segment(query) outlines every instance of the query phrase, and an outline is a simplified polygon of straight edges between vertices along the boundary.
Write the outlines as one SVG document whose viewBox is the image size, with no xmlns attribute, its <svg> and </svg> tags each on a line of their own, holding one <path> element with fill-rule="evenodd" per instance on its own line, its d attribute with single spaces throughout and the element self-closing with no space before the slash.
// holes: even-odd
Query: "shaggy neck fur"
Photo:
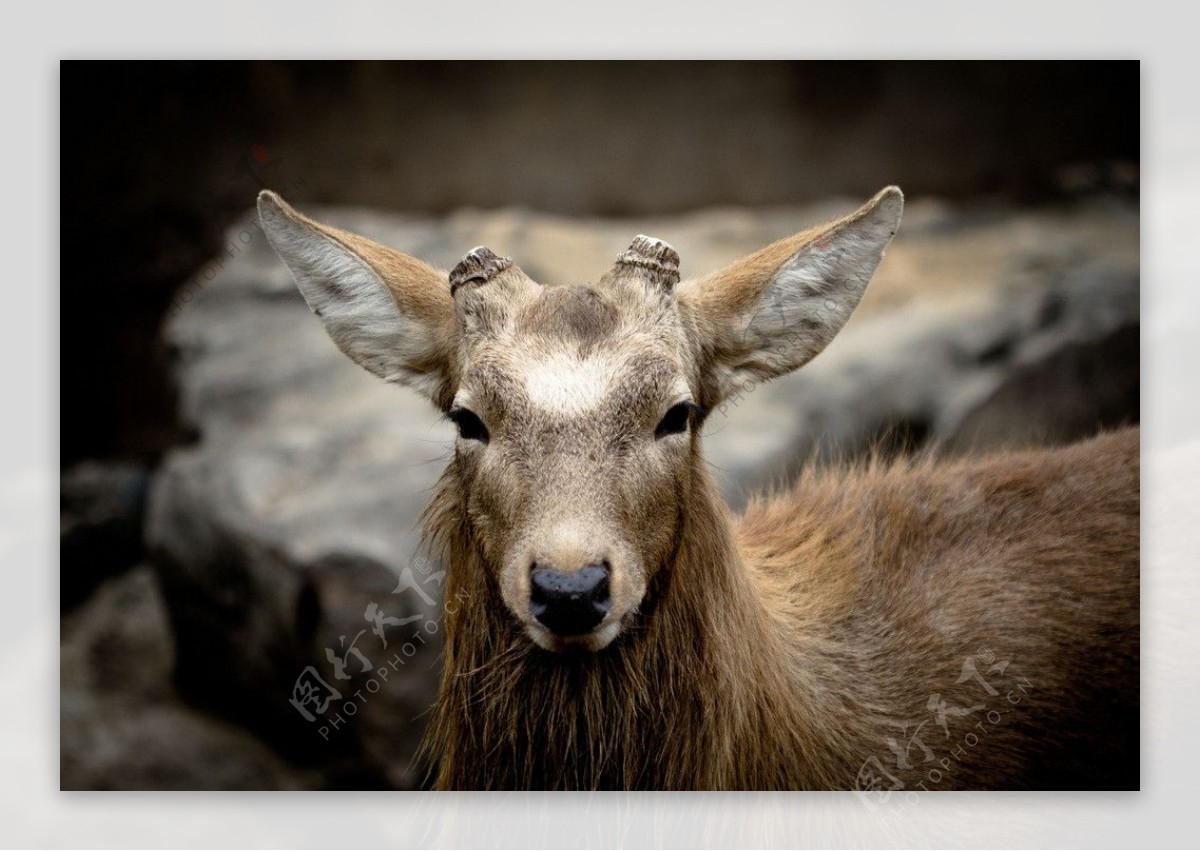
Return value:
<svg viewBox="0 0 1200 851">
<path fill-rule="evenodd" d="M 866 760 L 875 759 L 910 789 L 927 780 L 933 764 L 946 773 L 937 789 L 1136 788 L 1138 757 L 1138 432 L 1127 430 L 1061 449 L 1018 452 L 937 464 L 925 459 L 803 473 L 785 496 L 752 502 L 735 526 L 695 454 L 679 503 L 677 549 L 657 573 L 638 617 L 609 647 L 595 654 L 556 655 L 537 648 L 505 608 L 465 518 L 462 476 L 453 462 L 427 514 L 426 529 L 447 560 L 445 666 L 437 709 L 427 734 L 424 755 L 436 767 L 436 786 L 448 789 L 852 789 Z M 993 715 L 974 710 L 931 721 L 930 695 L 955 707 L 973 707 L 989 699 L 963 664 L 984 649 L 995 652 Z M 916 731 L 949 766 L 911 743 L 903 766 L 892 751 Z M 955 748 L 980 732 L 981 716 L 988 732 L 987 746 Z"/>
<path fill-rule="evenodd" d="M 504 606 L 464 519 L 454 464 L 427 513 L 426 531 L 447 557 L 445 666 L 436 714 L 426 739 L 426 754 L 436 765 L 438 789 L 628 789 L 799 788 L 831 785 L 832 778 L 798 776 L 795 759 L 811 755 L 814 773 L 831 762 L 803 732 L 814 728 L 805 714 L 809 702 L 782 663 L 792 655 L 779 646 L 784 641 L 744 568 L 731 535 L 727 511 L 706 476 L 698 471 L 679 515 L 679 544 L 672 562 L 660 568 L 637 620 L 604 652 L 555 654 L 536 648 Z"/>
</svg>

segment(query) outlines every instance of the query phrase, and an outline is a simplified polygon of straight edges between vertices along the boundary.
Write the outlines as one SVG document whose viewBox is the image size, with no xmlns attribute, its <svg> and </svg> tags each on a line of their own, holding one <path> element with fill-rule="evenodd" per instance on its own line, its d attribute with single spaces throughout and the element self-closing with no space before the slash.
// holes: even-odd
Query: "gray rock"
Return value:
<svg viewBox="0 0 1200 851">
<path fill-rule="evenodd" d="M 86 461 L 65 470 L 60 479 L 60 597 L 63 610 L 68 611 L 88 597 L 105 579 L 128 569 L 143 558 L 142 525 L 150 473 L 145 466 L 130 463 Z"/>
<path fill-rule="evenodd" d="M 151 569 L 144 565 L 102 585 L 95 595 L 63 621 L 60 663 L 60 787 L 66 790 L 109 789 L 163 789 L 190 790 L 312 788 L 324 784 L 320 774 L 295 770 L 246 730 L 182 704 L 171 685 L 172 645 L 166 615 Z"/>
<path fill-rule="evenodd" d="M 1087 210 L 1023 213 L 987 211 L 957 216 L 933 205 L 911 204 L 901 230 L 857 313 L 824 352 L 796 373 L 736 395 L 712 415 L 707 426 L 706 449 L 724 478 L 727 499 L 738 506 L 755 490 L 790 479 L 802 464 L 928 446 L 938 452 L 980 451 L 1039 442 L 1064 442 L 1089 436 L 1099 429 L 1138 421 L 1138 369 L 1136 337 L 1139 320 L 1138 237 L 1136 211 L 1118 206 Z"/>
<path fill-rule="evenodd" d="M 437 683 L 437 567 L 420 562 L 418 518 L 452 449 L 452 429 L 416 394 L 386 385 L 349 362 L 323 333 L 251 219 L 232 229 L 227 242 L 238 247 L 212 276 L 188 287 L 165 334 L 175 353 L 183 416 L 199 440 L 170 454 L 154 480 L 145 534 L 164 588 L 178 647 L 177 681 L 186 696 L 253 730 L 290 758 L 320 767 L 335 785 L 381 782 L 406 788 L 419 780 L 410 760 Z M 882 435 L 954 451 L 997 445 L 1013 437 L 1012 418 L 1023 417 L 1022 438 L 1068 438 L 1125 415 L 1137 369 L 1109 370 L 1111 351 L 1130 357 L 1127 333 L 1138 321 L 1138 229 L 1136 208 L 1117 205 L 1035 212 L 996 209 L 961 210 L 910 199 L 903 227 L 858 313 L 825 353 L 795 375 L 745 392 L 709 417 L 705 449 L 734 505 L 751 489 L 788 476 L 804 458 L 857 454 L 879 444 Z M 801 209 L 715 210 L 659 220 L 574 220 L 515 210 L 461 212 L 440 220 L 343 209 L 304 211 L 449 268 L 473 245 L 486 244 L 546 283 L 578 282 L 598 277 L 637 232 L 659 235 L 681 251 L 684 277 L 705 273 L 781 237 L 853 208 L 855 202 L 835 200 Z M 309 722 L 290 702 L 297 679 L 309 667 L 342 695 Z M 363 649 L 370 670 L 340 681 L 329 661 L 344 638 Z M 401 642 L 401 634 L 432 623 L 376 691 L 365 691 Z M 406 624 L 386 628 L 387 651 L 364 617 L 369 605 Z M 328 742 L 318 732 L 358 691 L 365 695 Z M 407 569 L 425 585 L 395 594 L 396 578 Z"/>
</svg>

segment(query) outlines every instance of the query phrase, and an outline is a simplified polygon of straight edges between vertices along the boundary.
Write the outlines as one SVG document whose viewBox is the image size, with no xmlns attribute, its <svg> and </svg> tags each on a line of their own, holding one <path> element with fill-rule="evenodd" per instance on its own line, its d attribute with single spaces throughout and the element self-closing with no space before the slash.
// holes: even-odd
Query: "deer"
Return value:
<svg viewBox="0 0 1200 851">
<path fill-rule="evenodd" d="M 268 190 L 257 199 L 261 228 L 337 347 L 371 374 L 421 393 L 456 426 L 453 454 L 422 517 L 428 544 L 445 565 L 443 672 L 421 754 L 436 789 L 645 790 L 846 790 L 883 797 L 895 790 L 1138 788 L 1139 779 L 1139 433 L 1136 426 L 1104 432 L 1077 443 L 944 457 L 922 452 L 805 467 L 791 484 L 752 499 L 740 517 L 727 508 L 701 450 L 705 418 L 740 388 L 799 369 L 824 349 L 856 308 L 902 220 L 904 194 L 892 185 L 845 217 L 780 240 L 718 271 L 681 281 L 678 253 L 664 240 L 639 234 L 594 283 L 543 285 L 485 246 L 475 247 L 448 274 L 393 248 L 312 220 Z"/>
</svg>

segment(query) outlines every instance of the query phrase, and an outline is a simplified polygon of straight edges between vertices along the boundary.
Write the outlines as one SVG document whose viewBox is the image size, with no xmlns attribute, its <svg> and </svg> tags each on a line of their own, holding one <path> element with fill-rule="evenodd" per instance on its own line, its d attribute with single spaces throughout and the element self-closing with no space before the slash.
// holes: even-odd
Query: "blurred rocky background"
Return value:
<svg viewBox="0 0 1200 851">
<path fill-rule="evenodd" d="M 249 212 L 258 189 L 272 187 L 305 212 L 450 268 L 467 248 L 484 243 L 548 284 L 593 279 L 639 231 L 664 237 L 682 253 L 684 276 L 703 273 L 778 238 L 850 210 L 883 185 L 898 183 L 909 198 L 902 228 L 858 313 L 827 351 L 798 373 L 731 399 L 706 425 L 706 450 L 733 506 L 757 488 L 787 480 L 801 464 L 921 448 L 948 454 L 1071 440 L 1139 419 L 1139 69 L 1136 63 L 165 63 L 62 66 L 61 783 L 64 789 L 414 788 L 422 782 L 412 760 L 438 679 L 440 569 L 419 551 L 417 518 L 452 448 L 452 428 L 416 396 L 373 379 L 336 351 L 270 250 Z"/>
</svg>

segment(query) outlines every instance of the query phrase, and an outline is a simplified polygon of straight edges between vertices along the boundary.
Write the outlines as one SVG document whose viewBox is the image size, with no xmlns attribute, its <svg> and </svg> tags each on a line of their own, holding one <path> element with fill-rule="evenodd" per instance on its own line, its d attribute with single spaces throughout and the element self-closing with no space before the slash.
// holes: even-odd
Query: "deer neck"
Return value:
<svg viewBox="0 0 1200 851">
<path fill-rule="evenodd" d="M 790 714 L 797 703 L 790 690 L 770 618 L 734 543 L 727 509 L 702 473 L 682 515 L 678 547 L 672 562 L 659 571 L 643 614 L 613 645 L 597 653 L 553 654 L 535 647 L 503 605 L 463 516 L 448 512 L 440 520 L 454 529 L 435 529 L 438 538 L 450 542 L 446 600 L 446 654 L 438 707 L 426 741 L 431 754 L 440 761 L 438 784 L 446 788 L 726 788 L 753 775 L 755 754 L 769 754 L 761 770 L 778 772 L 778 735 L 790 736 L 798 724 Z M 786 778 L 760 776 L 760 786 L 784 785 Z"/>
</svg>

